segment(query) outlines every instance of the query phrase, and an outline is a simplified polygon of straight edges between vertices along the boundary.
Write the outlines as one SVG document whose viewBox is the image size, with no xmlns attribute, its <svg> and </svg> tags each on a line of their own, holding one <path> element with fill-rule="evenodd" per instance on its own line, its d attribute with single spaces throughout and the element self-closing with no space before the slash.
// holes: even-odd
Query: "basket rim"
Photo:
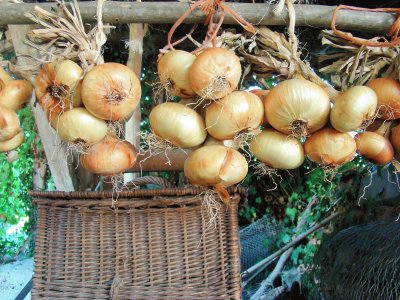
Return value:
<svg viewBox="0 0 400 300">
<path fill-rule="evenodd" d="M 134 190 L 124 191 L 85 191 L 75 191 L 71 192 L 61 191 L 42 191 L 34 190 L 28 191 L 28 195 L 34 198 L 61 199 L 104 199 L 115 198 L 138 197 L 176 196 L 197 195 L 208 190 L 210 188 L 202 187 L 191 187 L 189 188 L 173 188 L 151 189 Z M 236 186 L 228 187 L 227 189 L 230 194 L 234 194 L 247 195 L 247 189 L 242 186 Z"/>
</svg>

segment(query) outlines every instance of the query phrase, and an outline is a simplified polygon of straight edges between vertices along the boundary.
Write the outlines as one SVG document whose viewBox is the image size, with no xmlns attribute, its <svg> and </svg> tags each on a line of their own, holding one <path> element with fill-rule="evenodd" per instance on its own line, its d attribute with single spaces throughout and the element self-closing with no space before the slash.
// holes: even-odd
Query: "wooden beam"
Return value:
<svg viewBox="0 0 400 300">
<path fill-rule="evenodd" d="M 163 23 L 173 23 L 189 8 L 188 3 L 176 2 L 117 2 L 111 1 L 104 4 L 103 22 L 108 23 L 150 23 L 154 24 Z M 396 19 L 396 15 L 391 13 L 342 10 L 338 12 L 337 24 L 338 28 L 348 30 L 358 30 L 376 32 L 387 32 Z M 288 14 L 286 9 L 280 17 L 273 14 L 273 5 L 265 3 L 226 3 L 229 6 L 241 15 L 248 21 L 256 25 L 288 25 Z M 295 5 L 296 15 L 296 26 L 305 26 L 325 28 L 330 28 L 331 17 L 335 6 L 309 5 L 300 5 Z M 8 3 L 4 1 L 0 3 L 0 25 L 15 24 L 29 24 L 33 23 L 25 15 L 26 12 L 32 12 L 35 4 L 47 10 L 57 7 L 55 3 Z M 87 22 L 95 22 L 96 8 L 96 2 L 93 1 L 89 2 L 80 2 L 79 4 L 83 20 Z M 185 19 L 185 23 L 202 23 L 204 20 L 204 16 L 200 9 L 197 9 Z M 231 16 L 225 15 L 224 24 L 238 24 Z"/>
<path fill-rule="evenodd" d="M 174 150 L 170 151 L 166 151 L 166 156 L 164 153 L 151 157 L 147 155 L 139 156 L 135 166 L 131 169 L 126 172 L 141 172 L 147 171 L 151 172 L 168 171 L 183 171 L 185 161 L 187 157 L 191 152 L 190 150 L 185 150 L 185 152 L 181 150 Z"/>
</svg>

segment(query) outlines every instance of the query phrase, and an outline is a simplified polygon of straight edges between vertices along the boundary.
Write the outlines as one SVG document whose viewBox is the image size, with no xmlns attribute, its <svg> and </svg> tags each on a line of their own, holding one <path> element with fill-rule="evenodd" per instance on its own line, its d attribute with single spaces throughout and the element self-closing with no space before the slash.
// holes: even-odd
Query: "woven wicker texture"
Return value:
<svg viewBox="0 0 400 300">
<path fill-rule="evenodd" d="M 237 222 L 237 204 L 240 197 L 236 193 L 230 208 L 222 207 L 219 212 L 220 217 L 215 227 L 207 227 L 208 216 L 201 205 L 202 196 L 171 196 L 171 189 L 147 191 L 149 196 L 158 196 L 151 198 L 140 197 L 134 198 L 126 196 L 142 191 L 120 194 L 114 208 L 111 207 L 112 199 L 104 199 L 104 193 L 91 193 L 91 197 L 77 193 L 64 193 L 34 192 L 35 202 L 38 206 L 38 223 L 35 259 L 35 270 L 32 295 L 34 299 L 240 299 L 240 255 Z M 181 189 L 175 194 L 196 194 L 198 190 L 194 189 L 190 192 L 183 193 Z"/>
</svg>

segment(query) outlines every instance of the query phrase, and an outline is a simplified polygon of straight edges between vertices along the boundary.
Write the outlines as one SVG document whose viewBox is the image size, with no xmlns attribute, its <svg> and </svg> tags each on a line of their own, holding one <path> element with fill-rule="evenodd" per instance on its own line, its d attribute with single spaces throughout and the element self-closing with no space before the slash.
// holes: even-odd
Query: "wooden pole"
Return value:
<svg viewBox="0 0 400 300">
<path fill-rule="evenodd" d="M 116 24 L 121 23 L 150 23 L 154 24 L 169 23 L 174 23 L 189 7 L 188 3 L 176 2 L 110 2 L 104 4 L 103 22 L 108 23 L 112 23 Z M 391 13 L 342 10 L 338 12 L 337 25 L 339 29 L 350 30 L 358 30 L 376 32 L 387 32 L 396 19 L 396 15 Z M 286 8 L 281 16 L 274 16 L 273 9 L 274 6 L 266 3 L 226 3 L 248 21 L 256 25 L 287 25 L 289 18 Z M 332 13 L 335 8 L 334 6 L 310 5 L 294 5 L 296 14 L 296 26 L 305 26 L 323 28 L 330 28 Z M 29 24 L 34 23 L 25 16 L 25 12 L 32 12 L 36 4 L 44 9 L 49 10 L 57 5 L 53 3 L 8 3 L 4 0 L 0 5 L 0 25 L 15 24 Z M 96 2 L 80 2 L 79 5 L 81 11 L 82 17 L 85 22 L 95 22 L 96 10 Z M 204 16 L 201 10 L 197 9 L 186 18 L 185 23 L 202 23 L 204 20 Z M 231 16 L 226 14 L 224 21 L 225 24 L 238 24 Z"/>
</svg>

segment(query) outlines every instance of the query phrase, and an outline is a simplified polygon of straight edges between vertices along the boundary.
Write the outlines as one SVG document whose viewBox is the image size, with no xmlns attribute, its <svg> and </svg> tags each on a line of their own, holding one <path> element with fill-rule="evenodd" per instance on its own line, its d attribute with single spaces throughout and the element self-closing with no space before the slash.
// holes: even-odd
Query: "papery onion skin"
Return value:
<svg viewBox="0 0 400 300">
<path fill-rule="evenodd" d="M 388 139 L 390 138 L 390 132 L 393 121 L 388 120 L 376 119 L 366 128 L 366 131 L 369 131 L 374 132 Z"/>
<path fill-rule="evenodd" d="M 127 141 L 116 138 L 108 134 L 102 141 L 90 147 L 86 153 L 80 156 L 80 162 L 85 169 L 93 173 L 108 176 L 119 174 L 131 168 L 135 164 L 137 157 L 137 152 L 134 146 Z"/>
<path fill-rule="evenodd" d="M 377 97 L 375 93 L 371 88 L 364 86 L 352 86 L 335 99 L 335 102 L 330 114 L 330 123 L 335 129 L 341 132 L 348 132 L 356 130 L 363 126 L 364 124 L 374 116 L 377 105 Z"/>
<path fill-rule="evenodd" d="M 231 148 L 219 145 L 211 145 L 209 146 L 204 146 L 192 152 L 184 163 L 184 171 L 185 175 L 192 184 L 202 186 L 215 186 L 222 185 L 224 188 L 240 182 L 244 179 L 248 171 L 248 165 L 246 159 L 237 151 Z"/>
<path fill-rule="evenodd" d="M 118 63 L 105 63 L 93 67 L 86 75 L 83 81 L 82 88 L 82 100 L 87 110 L 97 117 L 105 120 L 120 121 L 129 119 L 138 105 L 141 94 L 141 88 L 139 80 L 133 71 L 126 66 Z"/>
<path fill-rule="evenodd" d="M 62 140 L 73 143 L 77 143 L 82 144 L 86 146 L 90 146 L 99 142 L 106 136 L 107 132 L 107 125 L 105 121 L 96 117 L 92 115 L 84 108 L 75 108 L 62 113 L 56 120 L 55 128 L 58 134 Z"/>
<path fill-rule="evenodd" d="M 181 50 L 174 50 L 166 53 L 162 56 L 158 63 L 158 73 L 160 80 L 163 85 L 167 90 L 170 95 L 176 96 L 184 98 L 191 98 L 197 95 L 196 94 L 191 87 L 189 79 L 189 70 L 191 66 L 196 58 L 196 56 L 188 52 Z"/>
<path fill-rule="evenodd" d="M 250 91 L 248 91 L 256 95 L 264 102 L 266 96 L 269 94 L 270 90 L 255 89 Z"/>
<path fill-rule="evenodd" d="M 0 105 L 3 105 L 15 111 L 20 110 L 30 97 L 31 97 L 33 89 L 32 86 L 28 81 L 24 80 L 15 80 L 11 82 L 0 91 Z"/>
<path fill-rule="evenodd" d="M 356 135 L 355 138 L 358 153 L 365 158 L 373 163 L 377 165 L 385 165 L 392 161 L 394 153 L 393 148 L 389 140 L 382 136 L 376 133 L 372 132 L 363 132 Z"/>
<path fill-rule="evenodd" d="M 192 89 L 201 97 L 214 100 L 224 97 L 237 88 L 241 75 L 241 66 L 239 57 L 230 51 L 223 48 L 213 47 L 205 50 L 199 55 L 193 63 L 189 71 L 189 79 Z"/>
<path fill-rule="evenodd" d="M 400 83 L 392 78 L 377 78 L 370 80 L 367 84 L 367 86 L 373 89 L 376 93 L 378 102 L 377 106 L 379 117 L 383 119 L 396 119 L 400 118 Z"/>
<path fill-rule="evenodd" d="M 233 148 L 233 149 L 237 150 L 240 148 L 238 144 L 233 140 L 220 140 L 216 139 L 210 135 L 208 135 L 204 143 L 203 142 L 203 146 L 216 145 L 222 145 L 226 147 Z"/>
<path fill-rule="evenodd" d="M 250 150 L 254 155 L 258 159 L 266 165 L 275 169 L 280 169 L 284 170 L 295 169 L 302 165 L 304 161 L 304 152 L 303 147 L 299 140 L 296 139 L 283 134 L 273 129 L 265 129 L 254 138 L 250 144 Z"/>
<path fill-rule="evenodd" d="M 0 83 L 1 81 L 4 86 L 5 86 L 12 82 L 13 80 L 13 79 L 0 65 Z"/>
<path fill-rule="evenodd" d="M 158 105 L 151 110 L 149 118 L 151 127 L 154 133 L 161 138 L 166 140 L 178 147 L 183 148 L 189 148 L 197 146 L 203 143 L 207 136 L 207 132 L 205 129 L 204 121 L 200 115 L 192 109 L 182 104 L 170 102 L 166 102 Z"/>
<path fill-rule="evenodd" d="M 308 158 L 317 163 L 322 165 L 335 167 L 352 160 L 356 152 L 356 142 L 350 134 L 340 132 L 330 128 L 324 128 L 311 135 L 304 143 L 304 149 Z"/>
<path fill-rule="evenodd" d="M 395 153 L 396 159 L 400 160 L 400 124 L 394 127 L 393 127 L 391 132 L 390 139 L 392 145 L 395 151 Z"/>
<path fill-rule="evenodd" d="M 35 85 L 35 91 L 38 102 L 45 110 L 50 109 L 59 112 L 68 110 L 73 107 L 80 107 L 82 104 L 80 92 L 81 88 L 81 78 L 83 71 L 78 64 L 70 60 L 64 60 L 62 61 L 49 63 L 43 66 L 43 67 L 36 78 Z"/>
<path fill-rule="evenodd" d="M 188 107 L 193 109 L 201 115 L 204 120 L 205 118 L 206 110 L 206 106 L 210 105 L 208 104 L 210 103 L 203 103 L 200 105 L 198 105 L 197 101 L 199 100 L 195 98 L 181 98 L 178 103 L 182 104 Z"/>
<path fill-rule="evenodd" d="M 213 103 L 206 108 L 206 126 L 208 133 L 218 140 L 226 140 L 233 139 L 236 134 L 257 129 L 262 124 L 264 113 L 263 104 L 259 97 L 251 93 L 244 91 L 235 91 L 216 102 Z"/>
<path fill-rule="evenodd" d="M 17 148 L 23 143 L 24 139 L 24 135 L 22 131 L 21 131 L 11 139 L 6 141 L 0 142 L 0 152 L 5 152 L 13 150 Z"/>
<path fill-rule="evenodd" d="M 307 134 L 312 133 L 322 128 L 328 122 L 330 110 L 330 101 L 326 92 L 319 86 L 307 80 L 301 79 L 290 79 L 282 82 L 275 86 L 266 97 L 264 103 L 266 116 L 266 120 L 277 130 L 285 134 L 293 134 L 291 127 L 297 124 L 306 126 Z"/>
<path fill-rule="evenodd" d="M 2 105 L 0 105 L 0 140 L 1 142 L 6 141 L 11 139 L 21 131 L 20 126 L 20 122 L 18 117 L 14 110 L 8 108 Z"/>
</svg>

